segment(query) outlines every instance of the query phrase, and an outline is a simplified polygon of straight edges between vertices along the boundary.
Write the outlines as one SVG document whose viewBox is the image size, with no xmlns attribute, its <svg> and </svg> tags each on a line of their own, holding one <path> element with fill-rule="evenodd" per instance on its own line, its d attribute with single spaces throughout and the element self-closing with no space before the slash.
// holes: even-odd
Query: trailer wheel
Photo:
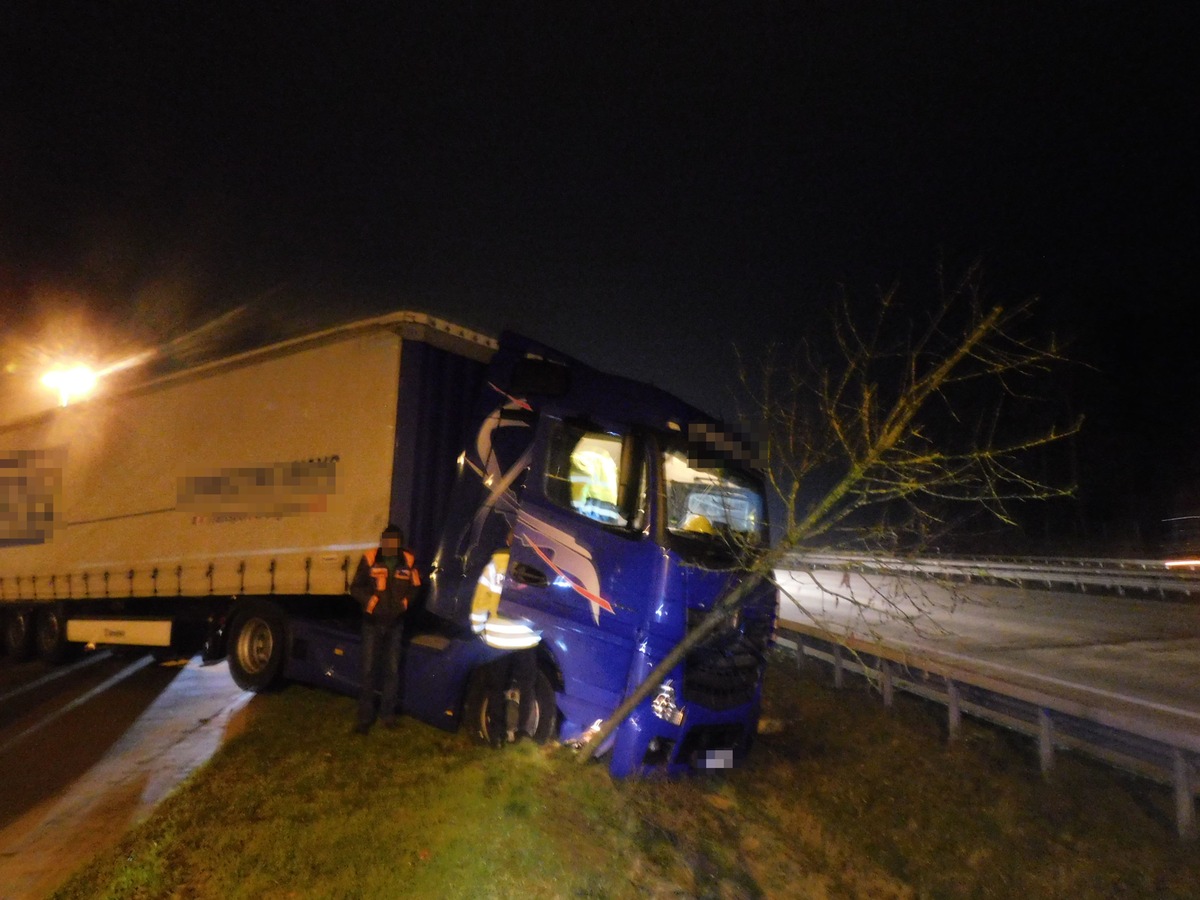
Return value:
<svg viewBox="0 0 1200 900">
<path fill-rule="evenodd" d="M 231 676 L 236 684 L 243 689 L 258 692 L 265 691 L 275 685 L 281 675 L 286 639 L 285 617 L 280 609 L 272 603 L 250 603 L 236 614 L 228 635 L 228 662 Z"/>
<path fill-rule="evenodd" d="M 67 641 L 67 617 L 64 610 L 59 605 L 41 610 L 38 614 L 36 621 L 35 640 L 38 656 L 46 662 L 57 664 L 65 661 L 78 646 Z"/>
<path fill-rule="evenodd" d="M 489 719 L 489 709 L 493 699 L 493 681 L 486 667 L 482 667 L 474 672 L 470 679 L 464 700 L 464 719 L 469 735 L 474 742 L 485 745 L 500 744 L 506 741 L 506 734 L 492 735 Z M 557 712 L 554 688 L 546 674 L 539 667 L 535 681 L 535 701 L 532 713 L 533 741 L 541 746 L 554 736 L 557 720 Z"/>
<path fill-rule="evenodd" d="M 4 649 L 10 657 L 17 661 L 28 659 L 32 654 L 34 646 L 34 631 L 33 612 L 29 610 L 18 610 L 9 612 L 4 629 Z"/>
</svg>

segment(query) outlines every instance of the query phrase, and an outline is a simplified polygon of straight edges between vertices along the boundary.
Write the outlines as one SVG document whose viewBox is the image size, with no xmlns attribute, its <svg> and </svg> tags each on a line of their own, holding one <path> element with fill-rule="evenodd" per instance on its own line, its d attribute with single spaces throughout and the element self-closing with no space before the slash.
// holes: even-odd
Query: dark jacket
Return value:
<svg viewBox="0 0 1200 900">
<path fill-rule="evenodd" d="M 350 587 L 350 593 L 362 608 L 365 616 L 378 625 L 387 626 L 393 624 L 403 616 L 416 596 L 421 583 L 420 574 L 415 565 L 415 557 L 411 550 L 402 549 L 398 558 L 391 567 L 386 566 L 380 548 L 369 551 L 361 558 Z"/>
</svg>

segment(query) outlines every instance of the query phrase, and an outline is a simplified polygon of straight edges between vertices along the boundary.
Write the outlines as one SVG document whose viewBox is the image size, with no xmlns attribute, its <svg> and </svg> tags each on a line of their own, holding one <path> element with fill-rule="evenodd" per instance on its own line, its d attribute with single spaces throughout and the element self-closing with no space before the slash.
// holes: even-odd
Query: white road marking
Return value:
<svg viewBox="0 0 1200 900">
<path fill-rule="evenodd" d="M 0 703 L 5 702 L 22 694 L 35 689 L 80 669 L 87 667 L 112 656 L 107 650 L 92 652 L 82 659 L 70 665 L 55 668 L 36 680 L 0 695 Z"/>
<path fill-rule="evenodd" d="M 153 656 L 145 656 L 126 667 L 100 684 L 11 738 L 0 746 L 0 755 L 80 706 L 154 662 Z"/>
</svg>

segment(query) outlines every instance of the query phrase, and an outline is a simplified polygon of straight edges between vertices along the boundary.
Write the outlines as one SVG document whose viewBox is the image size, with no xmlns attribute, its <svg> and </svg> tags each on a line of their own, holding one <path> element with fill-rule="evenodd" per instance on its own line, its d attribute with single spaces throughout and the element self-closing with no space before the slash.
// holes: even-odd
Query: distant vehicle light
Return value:
<svg viewBox="0 0 1200 900">
<path fill-rule="evenodd" d="M 98 375 L 88 365 L 78 364 L 68 368 L 59 368 L 46 373 L 41 380 L 42 385 L 58 392 L 61 406 L 65 407 L 74 400 L 82 399 L 94 390 L 98 381 Z"/>
</svg>

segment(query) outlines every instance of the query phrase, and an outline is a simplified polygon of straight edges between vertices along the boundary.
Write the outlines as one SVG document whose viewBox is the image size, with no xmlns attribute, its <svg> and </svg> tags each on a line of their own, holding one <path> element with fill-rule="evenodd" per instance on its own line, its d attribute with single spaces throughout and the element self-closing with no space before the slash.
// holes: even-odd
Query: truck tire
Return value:
<svg viewBox="0 0 1200 900">
<path fill-rule="evenodd" d="M 506 735 L 492 735 L 489 720 L 489 708 L 492 698 L 490 689 L 492 680 L 484 667 L 472 673 L 464 699 L 463 716 L 469 736 L 476 743 L 486 745 L 497 745 L 505 742 Z M 535 681 L 535 699 L 533 713 L 533 741 L 540 746 L 556 735 L 557 712 L 554 688 L 544 671 L 539 667 Z"/>
<path fill-rule="evenodd" d="M 468 682 L 463 705 L 463 722 L 469 737 L 475 744 L 491 744 L 489 732 L 488 713 L 490 678 L 482 666 L 473 672 Z"/>
<path fill-rule="evenodd" d="M 539 668 L 535 685 L 534 731 L 532 737 L 536 744 L 541 745 L 546 743 L 557 736 L 558 713 L 554 688 L 549 678 L 544 671 Z"/>
<path fill-rule="evenodd" d="M 57 664 L 66 661 L 79 646 L 67 641 L 67 617 L 63 608 L 59 606 L 52 606 L 39 611 L 37 616 L 34 639 L 38 656 L 48 663 Z"/>
<path fill-rule="evenodd" d="M 34 647 L 34 618 L 32 610 L 10 611 L 4 624 L 3 644 L 6 652 L 14 661 L 22 661 L 31 657 Z"/>
<path fill-rule="evenodd" d="M 270 602 L 252 602 L 235 613 L 228 633 L 227 656 L 230 673 L 235 683 L 245 690 L 263 692 L 276 685 L 281 677 L 287 636 L 285 616 L 279 607 Z"/>
</svg>

